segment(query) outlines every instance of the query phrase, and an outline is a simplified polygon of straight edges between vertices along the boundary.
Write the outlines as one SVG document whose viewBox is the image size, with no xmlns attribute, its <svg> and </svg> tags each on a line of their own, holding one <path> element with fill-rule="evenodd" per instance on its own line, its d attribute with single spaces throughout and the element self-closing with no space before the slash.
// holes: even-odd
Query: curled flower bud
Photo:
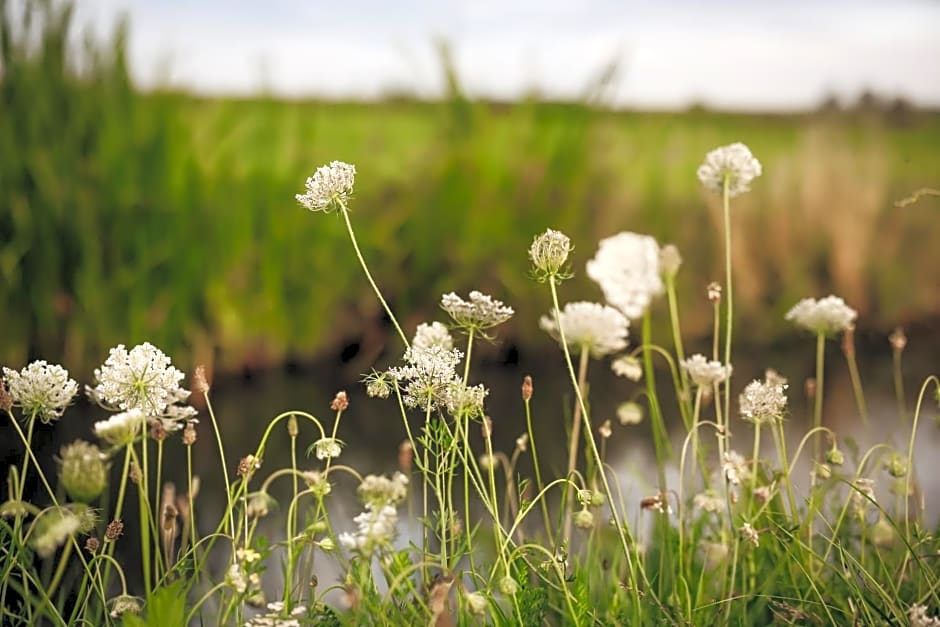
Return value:
<svg viewBox="0 0 940 627">
<path fill-rule="evenodd" d="M 93 501 L 102 493 L 107 483 L 107 467 L 104 455 L 97 446 L 81 440 L 76 441 L 63 447 L 60 452 L 60 470 L 59 474 L 60 482 L 67 492 L 74 500 L 86 503 Z"/>
<path fill-rule="evenodd" d="M 365 376 L 363 380 L 366 384 L 367 395 L 371 398 L 377 398 L 386 399 L 390 394 L 392 389 L 389 380 L 388 373 L 379 373 L 374 371 L 370 374 Z"/>
<path fill-rule="evenodd" d="M 826 463 L 836 466 L 840 466 L 844 463 L 845 459 L 844 455 L 841 450 L 837 448 L 834 443 L 832 448 L 827 452 L 826 457 Z"/>
<path fill-rule="evenodd" d="M 589 529 L 593 528 L 595 521 L 593 513 L 587 509 L 582 509 L 575 514 L 573 521 L 575 526 L 580 529 Z"/>
<path fill-rule="evenodd" d="M 499 581 L 499 589 L 505 596 L 514 596 L 518 591 L 518 584 L 515 579 L 507 575 Z"/>
<path fill-rule="evenodd" d="M 533 265 L 533 273 L 537 280 L 546 281 L 550 278 L 563 279 L 569 277 L 565 271 L 565 265 L 572 248 L 570 238 L 562 233 L 548 228 L 545 233 L 536 236 L 529 250 L 529 257 Z"/>
</svg>

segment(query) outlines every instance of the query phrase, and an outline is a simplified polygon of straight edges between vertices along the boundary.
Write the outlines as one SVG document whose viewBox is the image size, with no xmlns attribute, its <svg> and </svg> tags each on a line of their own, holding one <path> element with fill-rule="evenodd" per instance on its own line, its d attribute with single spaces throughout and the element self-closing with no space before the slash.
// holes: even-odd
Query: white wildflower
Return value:
<svg viewBox="0 0 940 627">
<path fill-rule="evenodd" d="M 42 360 L 31 363 L 20 371 L 3 367 L 4 380 L 14 405 L 21 408 L 25 416 L 35 416 L 45 424 L 62 417 L 65 409 L 72 401 L 78 390 L 78 384 L 70 378 L 67 370 L 58 365 L 50 364 Z"/>
<path fill-rule="evenodd" d="M 109 356 L 101 368 L 95 370 L 96 388 L 89 388 L 89 396 L 107 409 L 122 410 L 139 409 L 149 416 L 166 416 L 170 406 L 185 401 L 189 396 L 190 392 L 180 387 L 184 374 L 173 366 L 169 357 L 147 341 L 128 352 L 123 344 L 111 349 Z"/>
<path fill-rule="evenodd" d="M 854 489 L 851 494 L 852 502 L 857 512 L 863 512 L 870 502 L 877 502 L 874 490 L 874 480 L 867 478 L 857 478 L 854 483 Z"/>
<path fill-rule="evenodd" d="M 940 618 L 929 616 L 927 606 L 920 604 L 914 604 L 909 608 L 908 613 L 909 623 L 910 627 L 940 627 Z"/>
<path fill-rule="evenodd" d="M 575 513 L 573 518 L 574 526 L 580 529 L 590 529 L 594 527 L 595 521 L 593 513 L 587 509 L 582 509 Z"/>
<path fill-rule="evenodd" d="M 611 237 L 601 240 L 596 256 L 586 264 L 588 276 L 599 284 L 608 302 L 631 320 L 642 317 L 654 297 L 662 293 L 664 288 L 660 274 L 660 253 L 659 246 L 654 238 L 629 232 L 623 232 Z"/>
<path fill-rule="evenodd" d="M 429 408 L 434 409 L 445 403 L 448 390 L 455 381 L 459 383 L 456 374 L 456 366 L 462 357 L 462 353 L 455 349 L 447 350 L 442 346 L 437 345 L 422 349 L 411 347 L 405 352 L 404 359 L 407 365 L 390 369 L 388 374 L 402 385 L 404 394 L 403 401 L 408 407 Z"/>
<path fill-rule="evenodd" d="M 367 395 L 371 398 L 376 398 L 387 399 L 391 392 L 392 387 L 389 381 L 390 375 L 384 372 L 380 373 L 373 370 L 373 372 L 365 376 L 363 381 L 366 385 Z"/>
<path fill-rule="evenodd" d="M 588 350 L 593 357 L 598 358 L 614 353 L 626 347 L 628 334 L 629 320 L 617 310 L 612 307 L 590 302 L 573 302 L 565 305 L 558 318 L 566 341 L 569 347 Z M 542 316 L 539 326 L 560 342 L 561 336 L 554 314 Z"/>
<path fill-rule="evenodd" d="M 759 547 L 759 532 L 753 528 L 750 523 L 745 522 L 739 530 L 739 532 L 743 540 L 747 541 L 755 547 Z"/>
<path fill-rule="evenodd" d="M 63 545 L 74 535 L 81 531 L 82 525 L 80 518 L 64 507 L 53 507 L 43 511 L 36 519 L 31 532 L 31 544 L 39 556 L 45 558 L 50 557 L 59 547 Z"/>
<path fill-rule="evenodd" d="M 396 505 L 402 502 L 407 496 L 407 487 L 409 483 L 409 478 L 401 472 L 397 472 L 390 480 L 387 476 L 373 475 L 367 475 L 360 484 L 357 491 L 361 501 L 368 506 Z"/>
<path fill-rule="evenodd" d="M 532 262 L 536 278 L 543 281 L 551 277 L 565 278 L 564 268 L 572 248 L 569 237 L 558 231 L 547 229 L 545 233 L 536 236 L 529 250 L 529 257 Z"/>
<path fill-rule="evenodd" d="M 314 446 L 317 459 L 322 460 L 337 458 L 340 456 L 342 447 L 342 442 L 335 438 L 329 437 L 325 437 L 314 442 Z"/>
<path fill-rule="evenodd" d="M 708 387 L 724 381 L 730 377 L 733 370 L 731 364 L 725 365 L 718 361 L 711 361 L 701 354 L 696 354 L 680 362 L 682 368 L 686 370 L 694 383 L 699 386 Z"/>
<path fill-rule="evenodd" d="M 841 298 L 831 295 L 819 300 L 808 298 L 802 300 L 789 310 L 785 317 L 786 320 L 791 321 L 815 333 L 832 334 L 847 330 L 854 322 L 857 317 L 857 312 L 846 304 Z"/>
<path fill-rule="evenodd" d="M 660 264 L 664 277 L 674 277 L 680 268 L 683 260 L 676 246 L 671 244 L 663 246 L 660 252 Z"/>
<path fill-rule="evenodd" d="M 354 518 L 354 522 L 358 525 L 358 530 L 354 533 L 345 532 L 339 535 L 339 541 L 343 546 L 367 559 L 377 552 L 388 549 L 398 533 L 396 527 L 398 519 L 396 508 L 390 505 L 379 506 L 368 504 L 364 512 Z"/>
<path fill-rule="evenodd" d="M 301 623 L 299 619 L 308 613 L 306 607 L 302 605 L 295 606 L 288 615 L 285 611 L 285 607 L 283 602 L 272 602 L 267 605 L 267 613 L 251 618 L 245 623 L 245 627 L 300 627 Z"/>
<path fill-rule="evenodd" d="M 131 443 L 139 436 L 143 435 L 145 427 L 148 423 L 148 417 L 138 408 L 134 408 L 127 411 L 115 414 L 103 421 L 94 422 L 94 431 L 98 438 L 114 446 L 123 446 Z"/>
<path fill-rule="evenodd" d="M 488 607 L 488 603 L 486 598 L 481 592 L 465 593 L 465 599 L 468 611 L 472 614 L 478 616 L 483 616 L 486 614 Z"/>
<path fill-rule="evenodd" d="M 490 391 L 481 384 L 471 386 L 465 385 L 459 380 L 455 380 L 445 389 L 443 401 L 449 414 L 455 417 L 479 417 L 483 415 L 483 404 Z"/>
<path fill-rule="evenodd" d="M 507 596 L 514 596 L 518 591 L 519 586 L 515 579 L 507 575 L 500 580 L 498 586 L 500 592 Z"/>
<path fill-rule="evenodd" d="M 739 398 L 740 411 L 743 418 L 755 423 L 768 422 L 782 419 L 786 410 L 787 402 L 786 391 L 788 386 L 785 381 L 781 384 L 781 377 L 772 375 L 763 381 L 755 380 L 748 384 Z"/>
<path fill-rule="evenodd" d="M 617 409 L 617 418 L 622 425 L 638 424 L 643 421 L 644 413 L 643 408 L 637 403 L 633 401 L 627 401 L 619 405 Z"/>
<path fill-rule="evenodd" d="M 724 454 L 722 468 L 723 473 L 727 481 L 733 485 L 738 485 L 750 476 L 750 470 L 747 465 L 745 458 L 735 451 L 729 451 Z"/>
<path fill-rule="evenodd" d="M 725 506 L 725 501 L 715 490 L 707 490 L 694 496 L 693 503 L 694 508 L 711 513 L 721 512 Z"/>
<path fill-rule="evenodd" d="M 618 376 L 622 376 L 632 381 L 638 381 L 642 378 L 643 370 L 641 362 L 635 357 L 628 355 L 624 355 L 613 360 L 611 364 L 612 371 Z"/>
<path fill-rule="evenodd" d="M 761 163 L 753 156 L 748 147 L 741 143 L 734 143 L 729 145 L 716 148 L 707 154 L 704 161 L 697 170 L 697 175 L 701 183 L 707 188 L 717 193 L 723 193 L 725 181 L 727 179 L 729 197 L 734 197 L 749 191 L 752 180 L 762 174 Z"/>
<path fill-rule="evenodd" d="M 418 326 L 411 345 L 418 350 L 423 350 L 435 345 L 443 347 L 446 351 L 453 349 L 453 339 L 449 331 L 445 325 L 435 321 L 429 324 L 423 323 Z"/>
<path fill-rule="evenodd" d="M 295 196 L 298 202 L 309 210 L 329 212 L 346 203 L 353 190 L 356 171 L 355 166 L 339 161 L 333 161 L 328 165 L 320 166 L 313 175 L 307 178 L 305 186 L 306 192 Z"/>
<path fill-rule="evenodd" d="M 478 291 L 470 291 L 468 302 L 452 292 L 442 296 L 441 306 L 452 318 L 458 326 L 466 331 L 481 331 L 498 325 L 508 320 L 514 314 L 514 310 L 500 301 Z"/>
</svg>

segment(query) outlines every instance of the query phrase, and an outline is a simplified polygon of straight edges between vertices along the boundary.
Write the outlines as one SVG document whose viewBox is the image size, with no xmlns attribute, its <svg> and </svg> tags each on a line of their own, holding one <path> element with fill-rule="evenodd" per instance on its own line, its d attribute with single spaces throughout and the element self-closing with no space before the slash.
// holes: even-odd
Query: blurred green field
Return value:
<svg viewBox="0 0 940 627">
<path fill-rule="evenodd" d="M 940 113 L 872 108 L 799 115 L 613 112 L 584 103 L 475 103 L 464 98 L 452 75 L 450 97 L 440 102 L 328 103 L 249 99 L 202 99 L 179 93 L 138 93 L 129 82 L 122 37 L 77 51 L 68 43 L 69 11 L 47 13 L 39 45 L 28 44 L 4 10 L 0 88 L 0 363 L 16 365 L 42 355 L 83 373 L 101 361 L 111 345 L 151 340 L 185 366 L 201 360 L 223 369 L 313 356 L 357 339 L 376 346 L 382 337 L 381 316 L 337 216 L 307 213 L 293 201 L 308 174 L 334 158 L 356 164 L 359 173 L 352 207 L 357 234 L 378 281 L 409 327 L 435 315 L 441 292 L 482 289 L 510 302 L 520 314 L 503 334 L 523 342 L 540 335 L 535 320 L 549 306 L 543 290 L 528 280 L 526 251 L 533 235 L 549 226 L 567 232 L 575 242 L 575 278 L 564 291 L 568 299 L 600 297 L 582 271 L 600 238 L 628 228 L 677 244 L 686 261 L 679 283 L 684 325 L 693 334 L 707 333 L 710 311 L 703 293 L 708 281 L 722 277 L 719 203 L 701 190 L 694 173 L 704 154 L 717 145 L 744 140 L 764 165 L 764 176 L 734 205 L 737 327 L 744 338 L 764 342 L 793 331 L 782 323 L 782 313 L 801 297 L 838 293 L 861 312 L 861 331 L 885 330 L 897 323 L 928 320 L 940 310 L 940 199 L 929 197 L 901 209 L 893 203 L 921 187 L 940 187 Z"/>
</svg>

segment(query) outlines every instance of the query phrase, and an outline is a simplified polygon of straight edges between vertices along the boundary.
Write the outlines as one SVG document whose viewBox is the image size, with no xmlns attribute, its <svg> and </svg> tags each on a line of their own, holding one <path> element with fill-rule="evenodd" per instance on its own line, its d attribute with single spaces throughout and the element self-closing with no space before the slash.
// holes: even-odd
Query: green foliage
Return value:
<svg viewBox="0 0 940 627">
<path fill-rule="evenodd" d="M 185 582 L 181 580 L 161 587 L 148 596 L 143 617 L 127 613 L 124 617 L 124 626 L 129 627 L 163 627 L 169 625 L 184 625 L 187 605 Z"/>
</svg>

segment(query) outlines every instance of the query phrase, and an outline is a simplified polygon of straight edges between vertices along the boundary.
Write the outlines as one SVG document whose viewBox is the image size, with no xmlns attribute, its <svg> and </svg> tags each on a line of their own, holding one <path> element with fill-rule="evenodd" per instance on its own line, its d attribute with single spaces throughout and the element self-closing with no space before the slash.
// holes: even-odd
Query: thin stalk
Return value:
<svg viewBox="0 0 940 627">
<path fill-rule="evenodd" d="M 729 189 L 730 185 L 730 176 L 726 175 L 723 181 L 723 205 L 725 248 L 726 289 L 727 293 L 724 363 L 726 367 L 731 363 L 732 331 L 733 327 L 733 291 L 732 268 L 732 250 Z M 726 415 L 725 426 L 728 427 L 730 416 L 730 400 L 731 376 L 725 380 L 724 393 L 725 409 Z"/>
<path fill-rule="evenodd" d="M 817 333 L 816 361 L 816 376 L 815 397 L 813 427 L 817 428 L 821 427 L 823 406 L 824 384 L 825 335 L 821 333 Z M 814 438 L 814 461 L 819 461 L 821 452 L 821 433 L 817 433 Z"/>
<path fill-rule="evenodd" d="M 577 457 L 580 441 L 580 436 L 582 417 L 581 403 L 576 403 L 573 413 L 572 426 L 569 441 L 568 461 L 566 477 L 571 477 L 577 467 Z M 572 528 L 574 501 L 572 489 L 569 485 L 566 501 L 566 508 L 563 529 L 563 538 L 564 542 L 570 542 Z M 590 354 L 586 348 L 582 346 L 579 364 L 577 384 L 582 391 L 585 387 Z"/>
<path fill-rule="evenodd" d="M 845 332 L 843 342 L 843 351 L 845 355 L 857 408 L 863 424 L 867 426 L 868 422 L 868 418 L 867 405 L 864 394 L 864 390 L 858 369 L 856 353 L 854 345 L 854 331 L 850 329 Z"/>
<path fill-rule="evenodd" d="M 544 486 L 541 475 L 534 432 L 532 425 L 530 399 L 524 399 L 527 429 L 532 452 L 533 463 L 538 491 L 541 492 Z M 544 521 L 547 538 L 551 538 L 553 536 L 548 508 L 545 499 L 540 499 L 540 504 Z"/>
<path fill-rule="evenodd" d="M 224 449 L 218 424 L 207 390 L 203 395 L 213 428 L 217 443 L 222 467 L 222 475 L 225 485 L 227 501 L 228 518 L 226 531 L 231 538 L 235 530 L 233 498 L 228 468 L 225 457 Z M 232 556 L 233 564 L 235 561 L 235 555 L 233 549 Z"/>
<path fill-rule="evenodd" d="M 798 520 L 798 511 L 792 487 L 791 478 L 791 471 L 786 446 L 785 434 L 783 430 L 783 425 L 781 420 L 777 419 L 774 423 L 775 442 L 778 446 L 778 456 L 783 472 L 783 479 L 786 489 L 791 512 L 790 513 L 791 517 L 794 521 Z"/>
<path fill-rule="evenodd" d="M 685 356 L 679 319 L 674 275 L 666 275 L 666 288 L 674 346 L 677 359 L 680 363 L 685 360 Z M 691 398 L 691 389 L 688 374 L 684 369 L 680 368 L 681 387 L 680 406 L 683 420 L 688 430 L 693 427 L 689 419 Z"/>
<path fill-rule="evenodd" d="M 902 372 L 902 355 L 903 349 L 893 347 L 892 353 L 893 355 L 893 376 L 894 386 L 899 415 L 903 423 L 907 422 L 908 415 L 905 396 Z"/>
<path fill-rule="evenodd" d="M 402 341 L 406 348 L 410 347 L 410 343 L 389 306 L 382 295 L 370 272 L 358 245 L 349 215 L 348 209 L 343 201 L 339 201 L 340 206 L 340 210 L 344 218 L 348 233 L 356 255 L 367 279 L 376 295 L 397 331 Z"/>
</svg>

